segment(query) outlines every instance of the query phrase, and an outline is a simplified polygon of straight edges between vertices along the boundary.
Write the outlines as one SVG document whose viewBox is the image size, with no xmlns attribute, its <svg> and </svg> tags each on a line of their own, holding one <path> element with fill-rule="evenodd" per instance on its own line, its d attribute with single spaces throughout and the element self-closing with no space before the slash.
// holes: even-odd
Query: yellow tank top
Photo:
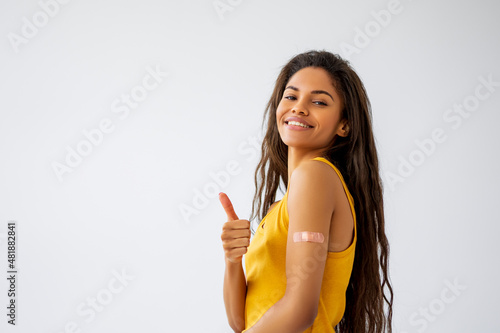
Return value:
<svg viewBox="0 0 500 333">
<path fill-rule="evenodd" d="M 286 287 L 286 249 L 288 229 L 288 220 L 287 203 L 288 189 L 280 202 L 275 205 L 267 214 L 260 223 L 244 256 L 247 285 L 247 292 L 245 304 L 245 331 L 255 324 L 268 309 L 284 296 Z M 350 205 L 354 221 L 354 236 L 352 244 L 345 250 L 340 252 L 328 252 L 321 289 L 317 315 L 312 326 L 303 332 L 309 333 L 335 333 L 334 328 L 342 318 L 345 310 L 345 294 L 349 281 L 353 265 L 357 237 L 356 226 L 356 218 L 353 199 L 340 172 L 333 164 L 323 157 L 317 157 L 312 159 L 322 161 L 332 167 L 338 175 L 342 183 Z"/>
</svg>

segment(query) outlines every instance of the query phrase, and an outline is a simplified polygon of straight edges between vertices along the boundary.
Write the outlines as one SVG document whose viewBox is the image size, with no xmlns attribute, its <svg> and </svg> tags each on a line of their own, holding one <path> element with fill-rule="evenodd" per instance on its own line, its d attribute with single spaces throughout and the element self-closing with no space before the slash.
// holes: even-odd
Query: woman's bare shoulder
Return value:
<svg viewBox="0 0 500 333">
<path fill-rule="evenodd" d="M 294 200 L 303 200 L 300 198 L 309 197 L 316 197 L 319 199 L 324 198 L 328 202 L 334 202 L 338 200 L 338 195 L 343 193 L 343 186 L 341 181 L 335 170 L 329 164 L 316 160 L 309 160 L 301 163 L 291 174 L 289 199 L 291 197 L 297 198 Z M 329 207 L 333 209 L 335 207 Z"/>
<path fill-rule="evenodd" d="M 342 184 L 339 177 L 336 172 L 331 166 L 326 163 L 322 161 L 314 160 L 308 160 L 301 163 L 292 173 L 292 178 L 298 181 L 305 181 L 306 183 L 310 181 L 316 181 L 319 185 L 327 187 L 333 186 L 342 188 Z"/>
</svg>

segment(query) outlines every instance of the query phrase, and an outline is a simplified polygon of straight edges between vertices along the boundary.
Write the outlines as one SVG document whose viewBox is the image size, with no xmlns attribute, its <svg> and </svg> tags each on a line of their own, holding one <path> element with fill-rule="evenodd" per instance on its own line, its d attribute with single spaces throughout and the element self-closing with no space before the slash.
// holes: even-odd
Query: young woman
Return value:
<svg viewBox="0 0 500 333">
<path fill-rule="evenodd" d="M 389 245 L 385 233 L 382 182 L 380 178 L 377 153 L 372 131 L 370 103 L 361 80 L 348 63 L 336 55 L 323 51 L 310 51 L 294 57 L 285 65 L 279 75 L 264 116 L 267 121 L 267 130 L 262 147 L 262 157 L 255 173 L 255 193 L 251 218 L 258 217 L 261 222 L 256 231 L 250 229 L 250 221 L 238 218 L 227 195 L 222 192 L 219 196 L 229 220 L 224 224 L 221 237 L 225 254 L 224 299 L 229 323 L 235 332 L 257 333 L 270 332 L 327 332 L 372 333 L 391 332 L 393 293 L 388 274 Z M 274 202 L 281 181 L 286 187 L 286 193 L 280 201 Z M 241 263 L 243 254 L 245 258 L 246 278 Z"/>
</svg>

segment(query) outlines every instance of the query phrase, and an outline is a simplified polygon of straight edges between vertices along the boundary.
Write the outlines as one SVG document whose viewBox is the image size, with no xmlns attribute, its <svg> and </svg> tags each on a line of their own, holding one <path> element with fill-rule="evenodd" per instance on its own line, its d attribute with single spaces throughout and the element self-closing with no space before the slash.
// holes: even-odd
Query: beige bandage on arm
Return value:
<svg viewBox="0 0 500 333">
<path fill-rule="evenodd" d="M 308 242 L 323 243 L 324 241 L 324 236 L 322 233 L 318 232 L 302 231 L 304 232 L 295 232 L 293 236 L 294 243 L 295 242 Z"/>
</svg>

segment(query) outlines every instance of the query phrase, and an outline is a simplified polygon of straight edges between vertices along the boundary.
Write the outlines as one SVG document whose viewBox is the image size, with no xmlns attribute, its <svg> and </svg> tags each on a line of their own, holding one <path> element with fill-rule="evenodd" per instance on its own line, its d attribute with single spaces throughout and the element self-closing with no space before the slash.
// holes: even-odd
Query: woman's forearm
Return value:
<svg viewBox="0 0 500 333">
<path fill-rule="evenodd" d="M 279 332 L 298 333 L 302 332 L 311 326 L 314 322 L 315 316 L 308 315 L 302 305 L 291 301 L 285 297 L 283 297 L 266 311 L 260 319 L 244 333 L 270 333 Z"/>
<path fill-rule="evenodd" d="M 236 263 L 232 263 L 226 257 L 225 260 L 226 265 L 225 267 L 223 293 L 224 301 L 229 324 L 234 331 L 239 333 L 244 329 L 245 323 L 245 302 L 247 286 L 246 285 L 246 281 L 242 265 L 242 262 Z"/>
</svg>

